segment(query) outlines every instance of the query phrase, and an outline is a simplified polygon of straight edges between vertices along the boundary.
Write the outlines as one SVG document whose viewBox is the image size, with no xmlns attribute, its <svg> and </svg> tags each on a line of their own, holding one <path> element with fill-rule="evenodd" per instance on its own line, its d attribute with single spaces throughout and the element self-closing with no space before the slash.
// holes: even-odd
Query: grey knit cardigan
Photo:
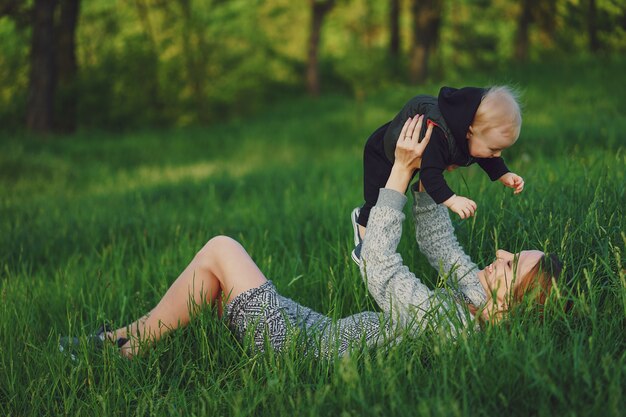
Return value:
<svg viewBox="0 0 626 417">
<path fill-rule="evenodd" d="M 427 193 L 413 190 L 414 201 L 413 210 L 416 228 L 416 239 L 420 250 L 440 275 L 440 285 L 433 291 L 423 283 L 405 266 L 397 249 L 402 233 L 402 225 L 404 218 L 403 208 L 407 200 L 405 195 L 393 190 L 381 188 L 376 206 L 371 212 L 361 254 L 361 272 L 370 293 L 380 307 L 391 319 L 395 326 L 417 333 L 429 328 L 454 337 L 471 322 L 472 318 L 467 309 L 467 302 L 480 307 L 487 301 L 486 294 L 478 279 L 478 268 L 464 251 L 454 234 L 454 229 L 445 206 L 436 204 Z"/>
</svg>

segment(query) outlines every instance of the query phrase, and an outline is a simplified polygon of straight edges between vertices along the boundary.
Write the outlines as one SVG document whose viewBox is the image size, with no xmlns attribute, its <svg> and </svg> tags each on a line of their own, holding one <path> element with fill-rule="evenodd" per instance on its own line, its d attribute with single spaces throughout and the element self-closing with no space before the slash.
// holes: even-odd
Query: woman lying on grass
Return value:
<svg viewBox="0 0 626 417">
<path fill-rule="evenodd" d="M 494 321 L 526 296 L 542 306 L 561 272 L 558 260 L 534 249 L 514 254 L 501 250 L 497 251 L 495 261 L 480 272 L 464 252 L 453 234 L 453 228 L 446 207 L 437 204 L 425 193 L 414 190 L 417 238 L 420 249 L 434 267 L 448 276 L 454 289 L 429 289 L 405 266 L 396 250 L 401 236 L 406 198 L 404 193 L 415 171 L 420 165 L 422 153 L 430 138 L 431 126 L 422 141 L 417 141 L 423 119 L 417 116 L 406 122 L 398 140 L 391 174 L 371 213 L 363 245 L 361 271 L 370 292 L 383 313 L 364 312 L 336 321 L 280 295 L 239 243 L 226 236 L 214 237 L 201 249 L 152 310 L 128 326 L 116 329 L 102 329 L 89 339 L 100 345 L 107 340 L 116 343 L 124 356 L 131 357 L 172 330 L 188 324 L 194 311 L 191 307 L 217 303 L 220 312 L 240 341 L 249 334 L 259 351 L 269 347 L 279 352 L 294 337 L 307 354 L 326 357 L 346 354 L 355 348 L 372 347 L 393 339 L 398 329 L 405 334 L 416 334 L 428 327 L 452 336 L 466 327 L 475 325 L 476 321 Z M 60 350 L 71 352 L 78 344 L 77 338 L 62 338 Z"/>
</svg>

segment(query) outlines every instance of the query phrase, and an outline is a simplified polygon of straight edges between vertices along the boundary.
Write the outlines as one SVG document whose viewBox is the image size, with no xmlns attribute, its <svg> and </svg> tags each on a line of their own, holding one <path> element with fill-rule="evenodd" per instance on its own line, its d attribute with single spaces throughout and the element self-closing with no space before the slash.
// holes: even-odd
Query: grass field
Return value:
<svg viewBox="0 0 626 417">
<path fill-rule="evenodd" d="M 574 298 L 573 311 L 564 315 L 555 296 L 542 323 L 525 314 L 452 343 L 431 335 L 404 341 L 389 351 L 371 352 L 330 362 L 302 358 L 290 351 L 282 355 L 252 353 L 237 342 L 214 311 L 206 308 L 186 329 L 175 332 L 133 362 L 120 358 L 112 348 L 100 353 L 84 351 L 76 365 L 57 352 L 59 335 L 86 335 L 106 319 L 123 325 L 151 308 L 203 243 L 218 233 L 236 237 L 283 294 L 335 318 L 375 308 L 350 257 L 351 243 L 350 210 L 361 202 L 361 150 L 369 132 L 392 117 L 416 88 L 392 85 L 358 103 L 340 95 L 268 105 L 266 111 L 208 128 L 110 133 L 84 132 L 72 137 L 35 138 L 6 134 L 0 135 L 0 415 L 209 415 L 326 416 L 402 415 L 421 416 L 620 416 L 626 408 L 626 284 L 624 260 L 625 240 L 626 95 L 617 88 L 626 82 L 623 59 L 603 62 L 516 68 L 499 77 L 479 75 L 451 81 L 456 85 L 514 81 L 524 92 L 524 125 L 520 141 L 505 154 L 510 167 L 525 178 L 527 186 L 519 197 L 493 183 L 476 167 L 455 171 L 446 177 L 454 189 L 478 202 L 477 216 L 469 221 L 455 220 L 460 241 L 479 266 L 492 261 L 496 249 L 536 248 L 560 254 L 571 286 L 562 288 L 561 298 Z M 438 277 L 418 252 L 409 220 L 399 249 L 410 268 L 433 287 Z M 431 85 L 418 91 L 436 94 L 439 86 Z"/>
</svg>

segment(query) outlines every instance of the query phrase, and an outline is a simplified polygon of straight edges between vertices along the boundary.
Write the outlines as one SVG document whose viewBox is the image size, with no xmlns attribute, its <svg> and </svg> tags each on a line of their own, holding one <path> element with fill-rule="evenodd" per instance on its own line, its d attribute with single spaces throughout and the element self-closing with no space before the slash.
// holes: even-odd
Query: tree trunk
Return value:
<svg viewBox="0 0 626 417">
<path fill-rule="evenodd" d="M 184 23 L 182 31 L 183 45 L 183 51 L 188 80 L 191 86 L 196 113 L 199 121 L 203 123 L 208 122 L 209 113 L 205 93 L 205 82 L 206 76 L 204 72 L 206 67 L 204 57 L 205 52 L 202 46 L 202 34 L 198 35 L 199 44 L 199 48 L 195 51 L 192 44 L 192 34 L 197 33 L 197 29 L 192 19 L 192 6 L 190 0 L 177 0 L 182 10 L 183 14 Z"/>
<path fill-rule="evenodd" d="M 80 0 L 61 0 L 60 7 L 60 18 L 58 28 L 58 44 L 57 55 L 58 63 L 57 67 L 58 71 L 58 96 L 55 123 L 55 129 L 66 133 L 75 131 L 77 123 L 77 102 L 78 98 L 76 81 L 77 67 L 76 52 L 75 54 L 76 42 L 75 38 L 79 12 L 79 6 Z"/>
<path fill-rule="evenodd" d="M 411 83 L 422 83 L 427 79 L 428 75 L 430 57 L 431 53 L 438 41 L 443 1 L 433 0 L 413 0 L 412 8 L 413 26 L 413 43 L 411 48 L 410 69 L 410 79 Z"/>
<path fill-rule="evenodd" d="M 420 43 L 414 45 L 411 52 L 410 63 L 410 83 L 415 84 L 422 83 L 426 81 L 428 74 L 428 64 L 429 60 L 428 53 L 428 47 Z"/>
<path fill-rule="evenodd" d="M 389 50 L 391 58 L 398 58 L 399 54 L 400 46 L 400 29 L 399 25 L 400 7 L 400 0 L 390 0 L 390 10 L 389 19 L 390 29 L 390 41 Z"/>
<path fill-rule="evenodd" d="M 515 49 L 514 56 L 517 61 L 525 61 L 528 59 L 529 51 L 529 28 L 532 21 L 532 16 L 533 0 L 521 0 L 521 9 L 518 20 L 518 25 L 515 43 Z"/>
<path fill-rule="evenodd" d="M 307 72 L 306 76 L 308 93 L 314 96 L 318 96 L 320 92 L 319 71 L 319 67 L 318 58 L 322 24 L 326 14 L 335 6 L 335 0 L 310 0 L 311 8 L 311 22 L 309 42 Z"/>
<path fill-rule="evenodd" d="M 56 84 L 56 73 L 54 39 L 54 12 L 56 5 L 56 0 L 36 0 L 34 4 L 30 61 L 29 91 L 27 100 L 26 121 L 26 126 L 28 130 L 41 133 L 46 133 L 52 130 L 53 124 L 54 96 Z"/>
<path fill-rule="evenodd" d="M 595 0 L 588 0 L 588 25 L 589 45 L 589 49 L 591 53 L 596 53 L 600 48 L 599 40 L 597 36 L 597 6 Z"/>
</svg>

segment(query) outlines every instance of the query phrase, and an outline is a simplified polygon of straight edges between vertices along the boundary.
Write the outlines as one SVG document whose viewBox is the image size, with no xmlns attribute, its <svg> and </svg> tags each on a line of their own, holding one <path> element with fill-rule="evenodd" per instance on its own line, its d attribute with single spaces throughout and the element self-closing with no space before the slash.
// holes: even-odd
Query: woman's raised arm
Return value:
<svg viewBox="0 0 626 417">
<path fill-rule="evenodd" d="M 423 119 L 417 117 L 406 122 L 397 143 L 394 164 L 386 187 L 380 190 L 378 200 L 371 212 L 361 254 L 362 258 L 361 271 L 370 293 L 380 307 L 405 327 L 414 325 L 420 328 L 429 320 L 424 321 L 425 315 L 436 310 L 444 312 L 450 310 L 444 305 L 446 301 L 438 299 L 435 293 L 420 281 L 403 263 L 401 256 L 396 251 L 402 232 L 402 223 L 404 219 L 403 208 L 406 202 L 405 191 L 414 171 L 420 164 L 423 151 L 429 141 L 431 129 L 429 129 L 421 142 L 417 141 Z M 439 309 L 432 309 L 436 306 L 445 308 Z"/>
<path fill-rule="evenodd" d="M 455 282 L 455 286 L 477 306 L 484 304 L 486 296 L 477 276 L 478 269 L 464 250 L 456 238 L 447 208 L 442 205 L 437 205 L 427 193 L 412 189 L 414 199 L 413 212 L 415 221 L 416 239 L 420 250 L 426 257 L 433 268 L 437 269 L 442 276 L 451 277 Z"/>
<path fill-rule="evenodd" d="M 361 253 L 362 258 L 361 271 L 370 293 L 381 309 L 406 328 L 415 325 L 421 327 L 426 314 L 433 311 L 434 304 L 440 303 L 433 291 L 425 285 L 404 265 L 401 255 L 396 251 L 402 232 L 402 223 L 405 217 L 402 209 L 406 201 L 406 195 L 394 190 L 385 188 L 380 190 L 378 201 L 371 211 Z"/>
<path fill-rule="evenodd" d="M 435 204 L 431 197 L 425 192 L 420 193 L 413 190 L 415 199 L 414 211 L 416 226 L 416 237 L 420 250 L 428 259 L 431 265 L 445 276 L 451 276 L 455 282 L 454 286 L 469 298 L 474 305 L 481 305 L 486 301 L 486 296 L 477 276 L 477 267 L 466 254 L 456 238 L 447 210 L 444 206 Z M 404 193 L 412 177 L 414 170 L 421 166 L 421 157 L 429 141 L 432 130 L 432 124 L 428 129 L 422 141 L 417 140 L 421 130 L 422 118 L 406 121 L 397 143 L 395 153 L 395 161 L 386 188 Z"/>
</svg>

